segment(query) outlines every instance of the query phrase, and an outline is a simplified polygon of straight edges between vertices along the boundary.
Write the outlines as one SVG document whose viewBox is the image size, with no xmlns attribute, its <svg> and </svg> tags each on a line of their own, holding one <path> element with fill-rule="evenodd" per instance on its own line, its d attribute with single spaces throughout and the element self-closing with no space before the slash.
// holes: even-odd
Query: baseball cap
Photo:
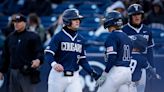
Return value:
<svg viewBox="0 0 164 92">
<path fill-rule="evenodd" d="M 26 20 L 25 16 L 21 15 L 16 15 L 15 18 L 14 17 L 12 21 L 15 22 L 23 22 L 21 21 L 26 22 Z"/>
</svg>

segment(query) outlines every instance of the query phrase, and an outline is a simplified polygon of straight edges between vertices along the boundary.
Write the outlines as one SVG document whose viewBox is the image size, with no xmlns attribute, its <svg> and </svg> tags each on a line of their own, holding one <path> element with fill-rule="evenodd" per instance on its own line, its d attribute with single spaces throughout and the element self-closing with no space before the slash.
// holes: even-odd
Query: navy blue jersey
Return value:
<svg viewBox="0 0 164 92">
<path fill-rule="evenodd" d="M 131 41 L 127 35 L 123 32 L 120 30 L 115 30 L 111 32 L 108 37 L 105 43 L 106 50 L 107 60 L 107 65 L 105 71 L 108 72 L 109 72 L 110 68 L 115 65 L 116 66 L 123 66 L 128 67 L 130 63 L 131 55 L 132 45 Z"/>
<path fill-rule="evenodd" d="M 132 52 L 132 56 L 131 65 L 130 66 L 133 73 L 132 74 L 132 80 L 133 82 L 138 81 L 141 79 L 141 75 L 142 73 L 141 69 L 146 68 L 148 67 L 148 63 L 146 57 L 144 57 L 141 53 L 137 52 Z"/>
<path fill-rule="evenodd" d="M 140 28 L 138 28 L 138 29 L 132 26 L 128 23 L 129 24 L 127 24 L 122 28 L 123 32 L 124 32 L 132 39 L 134 35 L 138 34 L 143 35 L 143 37 L 147 39 L 147 43 L 148 45 L 146 49 L 145 54 L 151 66 L 154 67 L 153 56 L 153 52 L 152 47 L 154 46 L 154 42 L 152 37 L 152 33 L 150 29 L 151 28 L 149 28 L 145 25 L 142 24 Z"/>
<path fill-rule="evenodd" d="M 53 37 L 50 43 L 45 50 L 46 53 L 50 53 L 49 54 L 48 56 L 50 57 L 48 61 L 49 62 L 51 63 L 55 61 L 56 62 L 62 65 L 63 66 L 65 71 L 69 70 L 70 71 L 77 71 L 79 69 L 79 65 L 78 63 L 80 59 L 85 58 L 86 58 L 85 53 L 84 41 L 83 37 L 78 34 L 77 34 L 73 37 L 63 29 L 63 30 L 59 32 L 59 33 L 54 36 Z"/>
</svg>

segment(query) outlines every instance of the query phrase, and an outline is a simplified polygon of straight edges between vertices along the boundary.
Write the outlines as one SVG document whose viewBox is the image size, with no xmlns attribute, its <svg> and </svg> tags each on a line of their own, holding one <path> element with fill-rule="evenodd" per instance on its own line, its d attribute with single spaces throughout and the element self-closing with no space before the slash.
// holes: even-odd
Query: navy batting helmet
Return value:
<svg viewBox="0 0 164 92">
<path fill-rule="evenodd" d="M 76 19 L 82 19 L 84 17 L 80 15 L 79 16 L 79 11 L 77 9 L 73 8 L 74 9 L 68 9 L 64 11 L 62 16 L 63 22 L 65 25 L 70 25 L 71 24 L 71 20 Z"/>
<path fill-rule="evenodd" d="M 128 14 L 129 16 L 137 14 L 144 14 L 144 12 L 141 5 L 139 4 L 133 4 L 129 6 L 128 9 Z"/>
<path fill-rule="evenodd" d="M 135 35 L 131 38 L 132 42 L 133 48 L 137 48 L 140 49 L 140 52 L 144 52 L 146 50 L 147 44 L 147 39 L 145 38 L 141 35 Z"/>
<path fill-rule="evenodd" d="M 123 22 L 122 20 L 122 16 L 120 12 L 116 11 L 111 11 L 113 12 L 109 12 L 105 14 L 104 23 L 104 28 L 106 28 L 112 26 L 120 26 L 118 27 L 122 26 Z"/>
</svg>

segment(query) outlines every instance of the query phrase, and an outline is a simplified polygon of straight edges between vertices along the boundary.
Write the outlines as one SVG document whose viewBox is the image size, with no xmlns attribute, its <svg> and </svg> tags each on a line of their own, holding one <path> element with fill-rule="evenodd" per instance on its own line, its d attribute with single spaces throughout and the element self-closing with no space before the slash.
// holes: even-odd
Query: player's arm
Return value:
<svg viewBox="0 0 164 92">
<path fill-rule="evenodd" d="M 154 63 L 153 58 L 154 60 L 153 55 L 153 51 L 154 41 L 152 37 L 152 33 L 150 31 L 149 39 L 148 40 L 148 44 L 146 58 L 147 56 L 148 61 L 152 67 L 154 67 Z"/>
<path fill-rule="evenodd" d="M 80 59 L 79 63 L 88 74 L 92 76 L 90 77 L 93 77 L 96 81 L 98 79 L 100 75 L 93 70 L 86 59 L 86 57 L 85 59 L 84 57 Z"/>
<path fill-rule="evenodd" d="M 108 38 L 105 43 L 106 51 L 106 57 L 107 55 L 106 59 L 107 57 L 107 62 L 105 70 L 106 73 L 108 73 L 114 64 L 116 60 L 117 56 L 116 47 L 117 49 L 117 44 L 115 40 L 113 39 L 115 38 L 109 37 Z"/>
<path fill-rule="evenodd" d="M 44 51 L 45 55 L 44 57 L 46 62 L 47 62 L 52 65 L 50 66 L 59 72 L 65 71 L 64 70 L 64 69 L 62 65 L 57 63 L 55 57 L 55 53 L 58 49 L 60 45 L 60 40 L 58 35 L 57 35 L 53 36 L 53 37 L 50 42 L 49 44 Z"/>
<path fill-rule="evenodd" d="M 83 45 L 82 52 L 80 55 L 80 56 L 77 57 L 79 61 L 78 64 L 81 65 L 86 72 L 92 76 L 90 77 L 92 77 L 97 80 L 99 76 L 98 73 L 95 72 L 89 64 L 87 60 L 86 59 L 86 54 L 85 45 Z"/>
</svg>

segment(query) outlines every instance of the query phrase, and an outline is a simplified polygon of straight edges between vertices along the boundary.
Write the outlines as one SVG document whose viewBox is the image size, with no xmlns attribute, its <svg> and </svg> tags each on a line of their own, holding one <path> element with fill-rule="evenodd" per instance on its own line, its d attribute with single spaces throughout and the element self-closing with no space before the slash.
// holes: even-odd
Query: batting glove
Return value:
<svg viewBox="0 0 164 92">
<path fill-rule="evenodd" d="M 97 86 L 102 86 L 105 82 L 107 77 L 107 73 L 105 72 L 103 72 L 100 78 L 97 80 L 96 85 Z"/>
<path fill-rule="evenodd" d="M 161 79 L 161 77 L 158 73 L 157 75 L 156 68 L 149 67 L 148 70 L 150 73 L 149 77 L 151 77 L 148 79 L 153 79 L 151 78 L 155 79 L 153 78 L 157 79 Z"/>
<path fill-rule="evenodd" d="M 91 73 L 91 77 L 95 79 L 97 82 L 98 79 L 101 75 L 94 71 Z"/>
</svg>

